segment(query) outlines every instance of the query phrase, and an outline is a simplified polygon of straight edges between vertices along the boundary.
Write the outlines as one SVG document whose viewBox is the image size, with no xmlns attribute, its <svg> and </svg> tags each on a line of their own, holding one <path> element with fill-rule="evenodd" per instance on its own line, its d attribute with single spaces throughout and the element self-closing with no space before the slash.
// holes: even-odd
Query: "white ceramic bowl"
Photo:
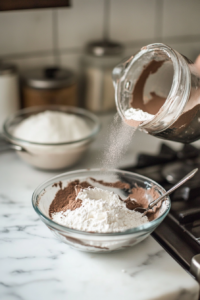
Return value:
<svg viewBox="0 0 200 300">
<path fill-rule="evenodd" d="M 21 110 L 17 112 L 8 118 L 5 122 L 3 128 L 5 137 L 13 144 L 21 146 L 25 151 L 19 151 L 17 152 L 21 159 L 33 166 L 41 169 L 52 170 L 56 170 L 65 168 L 71 166 L 79 161 L 86 151 L 98 132 L 100 127 L 98 119 L 93 113 L 91 113 L 84 109 L 74 107 L 60 106 L 43 106 L 41 107 L 33 107 L 26 109 Z M 47 110 L 56 111 L 60 111 L 69 114 L 73 114 L 83 119 L 88 125 L 91 129 L 91 133 L 89 135 L 82 139 L 70 142 L 60 143 L 54 143 L 50 144 L 46 143 L 40 143 L 32 142 L 17 138 L 13 135 L 13 131 L 16 126 L 22 121 L 32 115 L 40 113 Z"/>
</svg>

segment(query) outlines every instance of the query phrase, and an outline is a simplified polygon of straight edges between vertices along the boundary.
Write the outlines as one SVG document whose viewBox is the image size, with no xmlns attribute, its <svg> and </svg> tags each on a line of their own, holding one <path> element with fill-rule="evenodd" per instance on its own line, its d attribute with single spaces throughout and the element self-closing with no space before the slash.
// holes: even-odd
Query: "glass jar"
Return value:
<svg viewBox="0 0 200 300">
<path fill-rule="evenodd" d="M 84 94 L 84 103 L 86 108 L 94 112 L 104 112 L 116 109 L 115 104 L 114 91 L 112 81 L 112 70 L 114 66 L 122 60 L 123 48 L 121 44 L 108 41 L 96 41 L 88 44 L 82 62 L 83 66 L 84 88 L 83 86 Z"/>
<path fill-rule="evenodd" d="M 54 105 L 78 106 L 77 95 L 77 80 L 76 76 L 73 71 L 69 69 L 56 67 L 51 67 L 43 68 L 37 67 L 39 68 L 30 69 L 23 72 L 22 77 L 22 89 L 23 107 L 25 108 L 35 106 Z"/>
<path fill-rule="evenodd" d="M 160 43 L 156 43 L 143 47 L 137 54 L 121 64 L 115 67 L 113 71 L 113 82 L 115 90 L 115 95 L 116 105 L 119 113 L 125 122 L 132 126 L 131 122 L 124 117 L 124 112 L 131 107 L 140 109 L 153 115 L 152 119 L 140 122 L 137 125 L 139 129 L 154 136 L 169 140 L 185 143 L 190 143 L 200 138 L 200 86 L 199 71 L 196 67 L 190 60 L 168 46 Z"/>
<path fill-rule="evenodd" d="M 17 69 L 15 65 L 10 64 L 0 63 L 0 133 L 2 130 L 3 124 L 6 118 L 11 114 L 18 110 L 20 105 L 19 86 L 19 82 Z"/>
</svg>

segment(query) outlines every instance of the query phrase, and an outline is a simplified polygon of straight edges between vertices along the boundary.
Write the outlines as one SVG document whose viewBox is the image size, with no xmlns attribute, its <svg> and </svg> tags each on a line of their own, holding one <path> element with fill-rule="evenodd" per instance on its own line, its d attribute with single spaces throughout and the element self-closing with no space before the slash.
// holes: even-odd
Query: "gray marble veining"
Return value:
<svg viewBox="0 0 200 300">
<path fill-rule="evenodd" d="M 42 182 L 58 174 L 33 169 L 22 162 L 15 153 L 5 153 L 0 155 L 0 300 L 52 300 L 56 299 L 63 300 L 73 300 L 77 299 L 88 300 L 96 299 L 135 300 L 198 300 L 199 286 L 195 280 L 188 274 L 150 237 L 134 247 L 123 251 L 104 254 L 94 254 L 75 251 L 65 244 L 58 241 L 38 218 L 31 205 L 31 197 L 34 189 Z M 101 149 L 101 139 L 99 138 L 94 144 L 84 161 L 74 168 L 90 167 L 94 165 L 96 155 Z M 128 163 L 133 158 L 130 150 L 124 160 Z"/>
</svg>

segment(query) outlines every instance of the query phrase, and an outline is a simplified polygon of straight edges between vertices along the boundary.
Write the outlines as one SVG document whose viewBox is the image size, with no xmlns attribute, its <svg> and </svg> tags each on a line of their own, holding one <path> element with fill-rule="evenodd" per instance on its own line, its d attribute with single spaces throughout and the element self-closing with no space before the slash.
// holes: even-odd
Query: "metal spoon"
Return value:
<svg viewBox="0 0 200 300">
<path fill-rule="evenodd" d="M 138 211 L 142 213 L 143 213 L 142 216 L 146 215 L 147 212 L 155 206 L 158 202 L 162 200 L 167 196 L 170 194 L 179 187 L 194 176 L 198 170 L 198 168 L 196 168 L 189 173 L 183 178 L 175 185 L 169 190 L 165 193 L 155 200 L 151 202 L 150 203 L 147 208 L 138 207 L 133 210 Z"/>
</svg>

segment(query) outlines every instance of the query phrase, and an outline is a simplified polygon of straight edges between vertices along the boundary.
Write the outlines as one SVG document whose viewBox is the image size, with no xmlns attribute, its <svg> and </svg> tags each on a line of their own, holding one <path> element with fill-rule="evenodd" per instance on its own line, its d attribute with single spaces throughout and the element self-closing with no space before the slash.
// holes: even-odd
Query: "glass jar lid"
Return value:
<svg viewBox="0 0 200 300">
<path fill-rule="evenodd" d="M 86 52 L 95 56 L 102 57 L 102 56 L 106 56 L 119 55 L 123 53 L 124 48 L 122 44 L 116 42 L 112 42 L 107 40 L 101 40 L 99 41 L 94 41 L 90 43 L 87 44 L 86 48 Z"/>
<path fill-rule="evenodd" d="M 30 87 L 37 89 L 55 89 L 69 86 L 73 84 L 76 80 L 76 77 L 73 71 L 67 69 L 56 67 L 48 67 L 46 68 L 40 68 L 30 69 L 26 71 L 22 74 L 22 80 L 24 84 Z"/>
<path fill-rule="evenodd" d="M 17 68 L 14 64 L 0 63 L 0 75 L 5 75 L 12 74 L 17 72 Z"/>
</svg>

